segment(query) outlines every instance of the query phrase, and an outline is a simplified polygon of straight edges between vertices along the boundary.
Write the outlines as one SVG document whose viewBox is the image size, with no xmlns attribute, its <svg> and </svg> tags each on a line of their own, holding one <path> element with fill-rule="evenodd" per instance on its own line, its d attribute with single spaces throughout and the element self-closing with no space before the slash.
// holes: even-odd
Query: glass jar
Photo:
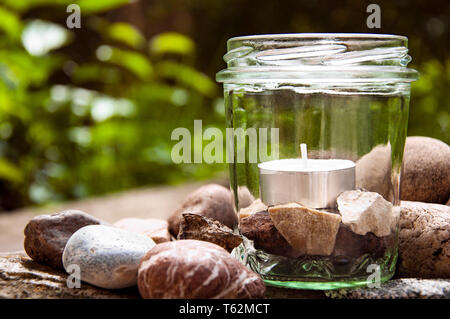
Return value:
<svg viewBox="0 0 450 319">
<path fill-rule="evenodd" d="M 227 124 L 227 144 L 230 180 L 239 222 L 235 229 L 244 236 L 244 241 L 233 253 L 251 269 L 260 274 L 268 285 L 305 289 L 330 289 L 375 284 L 388 280 L 394 273 L 397 256 L 400 174 L 408 121 L 410 85 L 419 76 L 416 71 L 405 67 L 412 60 L 407 54 L 407 38 L 402 36 L 374 34 L 283 34 L 236 37 L 228 40 L 228 51 L 224 57 L 228 67 L 217 74 L 217 81 L 223 82 Z"/>
</svg>

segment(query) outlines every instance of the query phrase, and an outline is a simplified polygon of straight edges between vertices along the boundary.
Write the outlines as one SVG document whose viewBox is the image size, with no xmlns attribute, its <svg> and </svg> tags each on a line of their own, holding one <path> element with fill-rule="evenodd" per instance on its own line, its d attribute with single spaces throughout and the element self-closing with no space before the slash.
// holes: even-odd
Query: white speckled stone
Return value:
<svg viewBox="0 0 450 319">
<path fill-rule="evenodd" d="M 146 236 L 117 228 L 101 225 L 92 225 L 81 228 L 70 237 L 63 252 L 63 264 L 65 269 L 68 270 L 69 265 L 79 265 L 81 274 L 81 280 L 96 286 L 109 289 L 116 289 L 134 286 L 137 284 L 138 265 L 141 259 L 155 244 L 151 239 Z"/>
</svg>

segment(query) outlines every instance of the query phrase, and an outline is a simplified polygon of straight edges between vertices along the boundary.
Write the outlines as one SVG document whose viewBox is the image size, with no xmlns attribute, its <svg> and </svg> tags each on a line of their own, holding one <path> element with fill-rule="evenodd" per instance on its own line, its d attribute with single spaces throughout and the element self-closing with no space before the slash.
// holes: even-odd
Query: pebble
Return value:
<svg viewBox="0 0 450 319">
<path fill-rule="evenodd" d="M 63 253 L 63 265 L 67 272 L 72 273 L 75 265 L 79 267 L 82 281 L 89 283 L 102 288 L 115 289 L 130 287 L 137 285 L 137 280 L 138 266 L 141 259 L 147 252 L 155 246 L 155 242 L 146 236 L 113 227 L 101 225 L 91 225 L 80 229 L 72 235 L 68 241 Z"/>
<path fill-rule="evenodd" d="M 433 204 L 418 202 L 402 201 L 401 206 L 399 226 L 399 258 L 398 271 L 399 275 L 406 277 L 437 278 L 450 278 L 450 207 L 445 205 Z"/>
<path fill-rule="evenodd" d="M 403 169 L 401 181 L 401 200 L 414 201 L 445 204 L 450 196 L 450 146 L 439 140 L 427 137 L 418 137 L 408 137 L 406 140 L 405 150 L 403 160 Z"/>
<path fill-rule="evenodd" d="M 26 226 L 24 230 L 25 237 L 24 244 L 24 248 L 29 257 L 38 262 L 46 264 L 56 268 L 63 268 L 62 259 L 63 250 L 70 236 L 79 229 L 85 226 L 103 224 L 100 220 L 84 212 L 77 210 L 67 210 L 51 215 L 41 215 L 33 218 Z"/>
<path fill-rule="evenodd" d="M 209 299 L 264 298 L 265 286 L 263 281 L 258 275 L 247 268 L 220 246 L 208 242 L 195 240 L 180 240 L 159 244 L 145 255 L 139 267 L 138 284 L 139 292 L 143 298 L 154 299 L 158 298 L 169 299 Z"/>
</svg>

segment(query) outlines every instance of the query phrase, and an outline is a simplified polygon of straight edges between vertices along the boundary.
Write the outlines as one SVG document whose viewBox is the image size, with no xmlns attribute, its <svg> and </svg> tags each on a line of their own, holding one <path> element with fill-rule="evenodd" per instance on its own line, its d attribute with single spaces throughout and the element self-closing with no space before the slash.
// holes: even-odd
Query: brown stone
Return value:
<svg viewBox="0 0 450 319">
<path fill-rule="evenodd" d="M 401 200 L 445 204 L 450 196 L 450 147 L 445 143 L 439 140 L 427 137 L 407 137 L 403 161 L 403 169 L 401 181 Z"/>
<path fill-rule="evenodd" d="M 239 217 L 240 219 L 248 217 L 252 214 L 259 212 L 266 211 L 267 211 L 268 207 L 258 198 L 250 205 L 248 207 L 242 208 L 239 211 Z"/>
<path fill-rule="evenodd" d="M 292 247 L 299 252 L 310 255 L 331 255 L 335 244 L 335 241 L 341 220 L 341 216 L 334 214 L 307 208 L 295 203 L 275 206 L 268 209 L 270 216 L 273 221 L 276 228 Z"/>
<path fill-rule="evenodd" d="M 393 189 L 391 179 L 391 169 L 392 165 L 391 158 L 391 150 L 390 146 L 378 145 L 371 150 L 371 151 L 360 158 L 356 163 L 356 169 L 355 173 L 356 181 L 356 187 L 364 189 L 371 192 L 375 192 L 379 194 L 389 201 L 393 200 Z"/>
<path fill-rule="evenodd" d="M 385 237 L 377 237 L 372 233 L 368 233 L 365 235 L 360 235 L 353 232 L 348 226 L 341 223 L 336 237 L 335 246 L 332 255 L 335 256 L 339 256 L 349 258 L 358 258 L 363 255 L 368 254 L 375 259 L 382 258 L 386 252 L 387 245 L 392 244 L 393 238 Z"/>
<path fill-rule="evenodd" d="M 62 256 L 64 248 L 71 235 L 84 226 L 102 224 L 102 222 L 89 214 L 76 210 L 67 210 L 65 211 L 51 215 L 43 215 L 35 217 L 27 224 L 24 230 L 25 237 L 24 244 L 24 248 L 27 254 L 33 259 L 38 262 L 44 263 L 54 267 L 62 268 Z"/>
<path fill-rule="evenodd" d="M 182 203 L 173 213 L 168 220 L 170 233 L 175 237 L 177 237 L 179 230 L 179 226 L 181 219 L 182 213 L 193 213 L 217 220 L 228 227 L 232 229 L 237 225 L 237 217 L 234 211 L 231 192 L 226 188 L 217 184 L 208 184 L 198 189 L 189 195 L 185 199 Z"/>
<path fill-rule="evenodd" d="M 214 244 L 202 241 L 192 240 L 179 240 L 156 245 L 141 261 L 138 276 L 138 287 L 142 298 L 189 299 L 225 298 L 229 299 L 242 298 L 263 298 L 265 291 L 264 281 L 256 274 L 248 269 L 224 249 Z"/>
<path fill-rule="evenodd" d="M 238 235 L 234 234 L 231 229 L 217 221 L 200 215 L 186 213 L 182 215 L 183 218 L 180 224 L 180 230 L 178 235 L 178 239 L 195 239 L 210 242 L 218 245 L 230 252 L 242 242 L 242 238 Z"/>
<path fill-rule="evenodd" d="M 445 205 L 423 203 L 418 202 L 401 201 L 399 241 L 399 261 L 398 272 L 400 276 L 405 277 L 436 278 L 450 278 L 450 207 Z"/>
<path fill-rule="evenodd" d="M 255 199 L 246 186 L 238 186 L 238 205 L 239 209 L 247 207 L 253 203 Z"/>
<path fill-rule="evenodd" d="M 244 236 L 253 241 L 255 249 L 262 250 L 270 254 L 293 258 L 299 257 L 303 253 L 294 250 L 276 228 L 268 212 L 266 211 L 260 211 L 262 212 L 257 212 L 247 217 L 241 219 L 240 224 L 240 231 Z"/>
<path fill-rule="evenodd" d="M 137 233 L 145 235 L 150 238 L 156 243 L 160 243 L 170 241 L 171 237 L 168 228 L 168 222 L 164 220 L 151 218 L 150 219 L 130 218 L 125 218 L 120 220 L 113 224 L 113 226 L 126 230 Z"/>
</svg>

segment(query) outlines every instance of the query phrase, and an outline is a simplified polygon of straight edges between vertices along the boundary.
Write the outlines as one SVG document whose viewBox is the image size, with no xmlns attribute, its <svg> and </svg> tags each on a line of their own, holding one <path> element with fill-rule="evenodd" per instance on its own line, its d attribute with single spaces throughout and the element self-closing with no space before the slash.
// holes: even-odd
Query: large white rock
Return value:
<svg viewBox="0 0 450 319">
<path fill-rule="evenodd" d="M 66 245 L 63 254 L 63 263 L 65 270 L 72 274 L 73 270 L 78 266 L 80 270 L 81 280 L 101 288 L 114 289 L 125 288 L 137 285 L 138 266 L 141 259 L 149 250 L 155 246 L 154 241 L 146 236 L 113 227 L 98 225 L 92 225 L 81 228 L 71 236 Z"/>
<path fill-rule="evenodd" d="M 370 232 L 374 233 L 378 237 L 386 236 L 390 234 L 392 229 L 395 227 L 398 216 L 398 210 L 394 210 L 392 203 L 384 199 L 380 194 L 373 192 L 369 192 L 357 190 L 343 192 L 337 199 L 338 210 L 342 217 L 342 223 L 349 226 L 351 230 L 357 234 L 364 235 Z"/>
</svg>

